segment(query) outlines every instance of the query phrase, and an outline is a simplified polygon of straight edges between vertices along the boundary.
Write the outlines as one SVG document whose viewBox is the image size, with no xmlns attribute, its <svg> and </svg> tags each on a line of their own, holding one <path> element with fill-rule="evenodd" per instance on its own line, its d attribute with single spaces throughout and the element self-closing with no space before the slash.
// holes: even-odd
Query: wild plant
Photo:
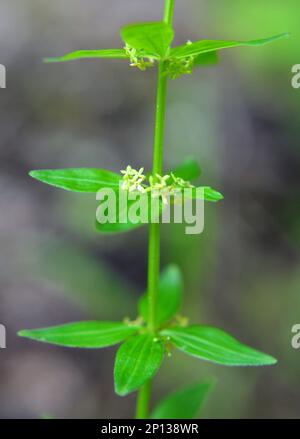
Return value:
<svg viewBox="0 0 300 439">
<path fill-rule="evenodd" d="M 204 381 L 172 393 L 151 410 L 150 405 L 153 381 L 165 357 L 171 357 L 172 351 L 177 349 L 198 359 L 226 366 L 263 366 L 276 364 L 275 358 L 245 345 L 221 329 L 200 324 L 190 325 L 187 319 L 179 315 L 183 297 L 183 279 L 180 269 L 175 265 L 168 266 L 160 273 L 160 256 L 161 226 L 159 218 L 148 218 L 149 238 L 148 265 L 148 279 L 146 291 L 139 300 L 136 321 L 125 320 L 119 322 L 103 321 L 84 321 L 46 328 L 20 331 L 18 335 L 39 341 L 68 347 L 97 349 L 121 344 L 116 354 L 114 369 L 115 392 L 122 397 L 137 391 L 136 418 L 191 418 L 195 417 L 212 386 L 210 381 Z M 70 191 L 98 194 L 100 198 L 108 188 L 115 194 L 116 209 L 120 215 L 122 208 L 117 202 L 124 194 L 145 195 L 150 202 L 154 197 L 159 201 L 159 215 L 175 194 L 181 194 L 187 189 L 191 189 L 191 198 L 200 198 L 206 202 L 216 202 L 224 199 L 220 193 L 209 186 L 194 186 L 200 174 L 200 167 L 194 159 L 189 158 L 176 169 L 164 172 L 164 140 L 168 82 L 184 75 L 190 75 L 197 72 L 200 67 L 218 63 L 220 50 L 242 46 L 257 47 L 270 43 L 288 36 L 283 34 L 268 38 L 242 42 L 213 40 L 188 41 L 183 45 L 172 47 L 174 35 L 173 22 L 175 0 L 165 0 L 165 11 L 163 21 L 127 25 L 121 29 L 123 47 L 114 49 L 77 51 L 58 58 L 49 58 L 45 62 L 65 62 L 89 58 L 96 59 L 109 58 L 123 60 L 126 64 L 143 72 L 149 69 L 157 69 L 157 92 L 152 171 L 146 174 L 143 167 L 136 171 L 128 163 L 120 173 L 96 168 L 84 168 L 53 170 L 36 170 L 30 172 L 31 177 L 53 186 Z M 141 221 L 130 221 L 127 210 L 122 221 L 118 218 L 115 222 L 95 222 L 99 233 L 117 233 L 133 230 L 144 225 Z M 126 209 L 135 202 L 127 200 Z M 172 358 L 167 360 L 170 365 Z"/>
</svg>

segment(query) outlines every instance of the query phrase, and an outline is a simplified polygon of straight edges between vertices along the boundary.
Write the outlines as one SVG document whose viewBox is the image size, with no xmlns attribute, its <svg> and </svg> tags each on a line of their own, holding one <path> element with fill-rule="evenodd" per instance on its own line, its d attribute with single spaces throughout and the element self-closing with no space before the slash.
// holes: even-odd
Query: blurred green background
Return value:
<svg viewBox="0 0 300 439">
<path fill-rule="evenodd" d="M 117 236 L 101 236 L 93 230 L 96 202 L 93 196 L 71 194 L 38 184 L 27 176 L 29 169 L 75 167 L 100 167 L 119 171 L 129 163 L 136 167 L 151 167 L 156 78 L 155 71 L 141 72 L 131 69 L 122 61 L 96 60 L 62 64 L 42 65 L 43 56 L 55 56 L 79 49 L 120 47 L 119 27 L 130 22 L 161 20 L 164 0 L 21 0 L 12 0 L 1 5 L 0 26 L 0 62 L 7 67 L 7 89 L 0 90 L 0 153 L 1 157 L 0 238 L 0 322 L 7 327 L 7 349 L 0 352 L 0 417 L 5 418 L 37 418 L 46 413 L 57 418 L 127 418 L 132 416 L 135 394 L 123 400 L 113 394 L 112 368 L 115 349 L 92 351 L 66 349 L 18 339 L 16 333 L 19 329 L 53 325 L 83 319 L 113 320 L 136 315 L 136 301 L 146 287 L 147 228 Z M 300 202 L 300 157 L 299 140 L 300 92 L 291 87 L 291 66 L 299 63 L 300 3 L 295 0 L 177 0 L 175 24 L 177 43 L 204 38 L 215 39 L 253 39 L 291 31 L 291 39 L 260 48 L 242 48 L 222 52 L 220 66 L 197 71 L 170 84 L 165 152 L 167 168 L 176 165 L 187 155 L 194 155 L 203 169 L 202 183 L 216 187 L 226 196 L 222 203 L 207 206 L 205 232 L 197 237 L 185 235 L 182 226 L 163 226 L 162 264 L 178 263 L 185 275 L 185 315 L 191 316 L 191 322 L 213 324 L 230 332 L 243 341 L 277 357 L 280 361 L 276 367 L 255 369 L 225 368 L 206 364 L 178 353 L 166 361 L 155 383 L 155 401 L 171 390 L 210 376 L 216 377 L 217 384 L 201 416 L 211 418 L 298 418 L 300 405 L 300 352 L 291 348 L 291 327 L 300 321 Z"/>
</svg>

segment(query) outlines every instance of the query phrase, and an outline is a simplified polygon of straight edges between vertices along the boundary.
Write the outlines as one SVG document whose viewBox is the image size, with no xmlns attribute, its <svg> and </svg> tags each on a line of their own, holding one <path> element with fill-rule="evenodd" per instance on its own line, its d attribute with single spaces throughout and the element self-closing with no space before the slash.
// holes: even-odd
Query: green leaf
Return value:
<svg viewBox="0 0 300 439">
<path fill-rule="evenodd" d="M 131 338 L 122 345 L 117 352 L 114 371 L 115 385 L 115 390 L 118 395 L 124 396 L 138 389 L 156 374 L 162 362 L 164 354 L 164 346 L 161 340 L 155 338 L 151 335 L 138 335 Z"/>
<path fill-rule="evenodd" d="M 73 169 L 50 170 L 36 170 L 29 173 L 30 176 L 49 185 L 71 191 L 79 192 L 96 193 L 102 188 L 109 188 L 118 189 L 121 176 L 115 173 L 108 171 L 99 169 L 87 168 L 77 168 Z"/>
<path fill-rule="evenodd" d="M 277 35 L 270 38 L 260 39 L 248 41 L 234 41 L 212 40 L 202 40 L 189 44 L 187 44 L 173 48 L 170 53 L 170 58 L 184 58 L 190 56 L 198 56 L 198 55 L 223 49 L 236 47 L 247 46 L 260 46 L 285 38 L 289 36 L 289 34 L 285 33 L 283 34 Z"/>
<path fill-rule="evenodd" d="M 216 202 L 224 199 L 223 195 L 221 193 L 210 187 L 200 187 L 197 189 L 203 189 L 204 199 L 205 201 Z M 194 199 L 195 199 L 199 198 L 195 189 L 194 188 L 192 192 L 193 198 Z M 201 200 L 203 198 L 201 197 L 200 197 Z"/>
<path fill-rule="evenodd" d="M 213 386 L 213 382 L 203 382 L 186 388 L 173 393 L 160 402 L 151 415 L 151 419 L 195 419 L 198 415 L 201 408 Z"/>
<path fill-rule="evenodd" d="M 95 223 L 95 227 L 97 232 L 105 234 L 111 234 L 124 233 L 132 231 L 141 227 L 145 225 L 145 224 L 140 223 L 136 224 L 134 224 L 129 221 L 125 223 L 120 223 L 118 222 L 114 224 L 115 223 L 110 223 L 108 222 L 104 224 L 100 223 L 96 220 Z"/>
<path fill-rule="evenodd" d="M 165 56 L 174 37 L 174 31 L 170 26 L 163 22 L 151 22 L 147 23 L 135 24 L 126 26 L 121 29 L 121 36 L 125 43 L 134 48 L 144 52 L 146 57 L 151 57 L 158 59 Z"/>
<path fill-rule="evenodd" d="M 214 52 L 208 52 L 197 56 L 194 61 L 194 66 L 197 67 L 203 67 L 217 64 L 219 61 L 219 57 L 217 52 L 216 51 Z"/>
<path fill-rule="evenodd" d="M 83 50 L 72 52 L 60 57 L 44 58 L 43 62 L 48 63 L 64 62 L 84 59 L 96 59 L 101 58 L 124 59 L 128 58 L 125 49 L 106 49 L 104 50 Z"/>
<path fill-rule="evenodd" d="M 156 324 L 161 325 L 171 319 L 180 309 L 182 302 L 183 279 L 179 268 L 175 265 L 169 265 L 163 272 L 160 277 L 156 311 Z M 148 297 L 145 293 L 140 300 L 139 305 L 139 312 L 146 322 L 148 319 Z"/>
<path fill-rule="evenodd" d="M 176 327 L 168 329 L 162 331 L 161 334 L 170 338 L 171 342 L 180 350 L 195 357 L 215 363 L 230 366 L 259 366 L 276 364 L 277 360 L 270 356 L 255 350 L 243 344 L 222 330 L 213 327 L 203 326 L 191 326 L 187 327 Z"/>
<path fill-rule="evenodd" d="M 170 171 L 169 173 L 172 172 L 176 177 L 181 178 L 187 181 L 191 181 L 197 179 L 201 174 L 201 169 L 197 161 L 192 157 L 187 157 L 181 165 L 177 167 L 174 171 Z"/>
<path fill-rule="evenodd" d="M 58 326 L 31 330 L 22 330 L 17 335 L 39 341 L 63 346 L 81 348 L 101 348 L 114 345 L 120 343 L 130 336 L 136 333 L 140 328 L 140 326 L 130 326 L 121 322 L 86 321 L 88 322 L 82 322 L 66 324 Z"/>
<path fill-rule="evenodd" d="M 190 188 L 182 189 L 179 185 L 176 189 L 181 190 L 182 195 L 182 199 L 188 200 L 192 200 L 203 199 L 204 201 L 213 202 L 217 202 L 224 199 L 223 195 L 219 192 L 210 187 L 206 187 Z M 197 193 L 197 189 L 202 191 L 198 192 Z"/>
</svg>

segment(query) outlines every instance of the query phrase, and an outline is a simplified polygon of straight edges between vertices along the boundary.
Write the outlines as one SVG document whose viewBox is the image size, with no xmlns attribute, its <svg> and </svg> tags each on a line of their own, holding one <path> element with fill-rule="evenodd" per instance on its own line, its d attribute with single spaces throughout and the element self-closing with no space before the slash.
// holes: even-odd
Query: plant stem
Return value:
<svg viewBox="0 0 300 439">
<path fill-rule="evenodd" d="M 167 24 L 171 26 L 173 21 L 174 12 L 175 4 L 175 0 L 166 0 L 165 7 L 165 11 L 164 20 Z"/>
<path fill-rule="evenodd" d="M 150 379 L 139 391 L 138 395 L 136 411 L 136 419 L 145 419 L 149 418 L 149 404 L 151 396 L 152 381 Z"/>
<path fill-rule="evenodd" d="M 156 306 L 158 289 L 160 265 L 160 223 L 151 223 L 149 227 L 149 241 L 148 264 L 148 304 L 149 308 L 148 323 L 148 328 L 151 333 L 155 333 L 156 329 Z M 163 171 L 163 157 L 165 118 L 166 110 L 167 84 L 167 79 L 166 75 L 163 75 L 163 64 L 161 63 L 159 67 L 158 76 L 158 85 L 156 109 L 155 138 L 154 145 L 153 171 L 153 177 L 157 174 L 162 175 Z"/>
<path fill-rule="evenodd" d="M 159 223 L 151 223 L 149 226 L 149 239 L 148 262 L 148 306 L 149 310 L 148 321 L 148 330 L 151 334 L 155 334 L 157 330 L 156 321 L 156 309 L 160 269 L 160 242 L 161 228 Z M 164 73 L 164 66 L 163 61 L 159 63 L 158 76 L 158 84 L 156 106 L 156 115 L 153 160 L 153 177 L 157 174 L 163 175 L 163 162 L 164 140 L 166 112 L 167 88 L 168 77 Z M 149 407 L 151 395 L 152 379 L 139 390 L 136 415 L 137 419 L 145 419 L 149 417 Z M 166 0 L 164 18 L 165 23 L 171 26 L 174 14 L 175 0 Z"/>
</svg>

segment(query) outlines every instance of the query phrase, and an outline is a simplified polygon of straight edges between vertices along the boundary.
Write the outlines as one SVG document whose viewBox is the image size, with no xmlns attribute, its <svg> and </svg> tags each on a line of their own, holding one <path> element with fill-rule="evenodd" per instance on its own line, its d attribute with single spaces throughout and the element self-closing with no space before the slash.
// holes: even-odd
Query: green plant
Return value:
<svg viewBox="0 0 300 439">
<path fill-rule="evenodd" d="M 117 353 L 114 372 L 116 393 L 122 396 L 138 390 L 136 418 L 149 418 L 152 381 L 159 369 L 165 355 L 175 348 L 200 359 L 228 366 L 259 366 L 276 364 L 276 360 L 241 343 L 220 329 L 199 325 L 189 326 L 186 320 L 178 316 L 182 301 L 183 281 L 179 268 L 171 264 L 160 274 L 160 242 L 161 224 L 153 220 L 149 225 L 148 283 L 146 294 L 141 297 L 138 308 L 138 317 L 136 321 L 110 322 L 79 322 L 48 328 L 20 331 L 18 335 L 40 341 L 69 347 L 86 348 L 101 348 L 122 343 Z M 93 193 L 110 188 L 119 200 L 123 192 L 135 191 L 147 194 L 150 200 L 155 190 L 159 194 L 160 210 L 164 209 L 163 189 L 170 193 L 188 188 L 197 189 L 189 182 L 198 178 L 200 174 L 200 168 L 194 160 L 189 158 L 181 166 L 165 175 L 163 171 L 163 155 L 166 103 L 168 80 L 193 72 L 195 68 L 218 62 L 218 50 L 241 46 L 260 46 L 282 38 L 287 34 L 264 39 L 245 42 L 235 41 L 208 41 L 188 42 L 182 46 L 171 48 L 174 35 L 172 24 L 175 0 L 166 0 L 164 20 L 160 22 L 129 25 L 120 30 L 125 45 L 123 49 L 80 51 L 57 58 L 46 59 L 45 62 L 61 62 L 89 58 L 113 58 L 129 60 L 130 65 L 143 71 L 158 66 L 158 79 L 153 166 L 150 176 L 144 175 L 144 168 L 136 171 L 129 166 L 121 174 L 99 169 L 72 169 L 31 171 L 30 176 L 47 184 L 71 191 Z M 198 411 L 211 387 L 211 382 L 204 382 L 172 394 L 158 405 L 151 415 L 155 418 L 191 418 L 197 415 Z M 126 216 L 126 221 L 109 224 L 97 224 L 97 231 L 114 233 L 126 231 L 142 226 L 142 222 L 134 223 Z M 202 197 L 207 201 L 218 201 L 223 198 L 220 193 L 209 187 L 203 187 Z M 198 197 L 194 191 L 192 197 Z"/>
</svg>

